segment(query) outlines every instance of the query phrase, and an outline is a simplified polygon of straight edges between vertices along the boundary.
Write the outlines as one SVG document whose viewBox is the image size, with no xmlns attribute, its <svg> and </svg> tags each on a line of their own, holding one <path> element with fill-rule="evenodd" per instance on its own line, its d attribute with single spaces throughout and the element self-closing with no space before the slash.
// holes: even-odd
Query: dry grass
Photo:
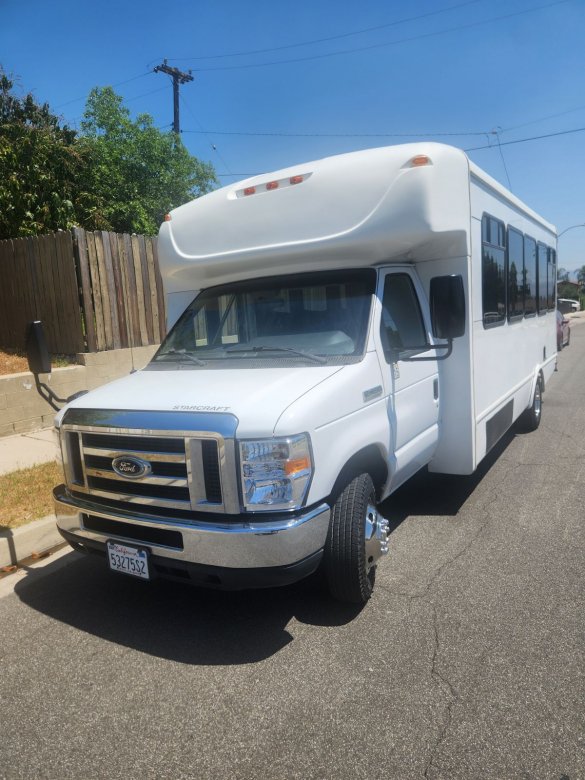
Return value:
<svg viewBox="0 0 585 780">
<path fill-rule="evenodd" d="M 16 373 L 25 372 L 29 371 L 27 357 L 21 352 L 7 348 L 0 350 L 0 376 Z M 64 367 L 76 363 L 75 356 L 59 355 L 52 355 L 51 358 L 53 368 Z"/>
<path fill-rule="evenodd" d="M 62 469 L 55 461 L 41 465 L 0 476 L 0 528 L 14 528 L 53 513 L 52 488 L 62 481 Z"/>
<path fill-rule="evenodd" d="M 27 359 L 22 354 L 12 350 L 0 350 L 0 375 L 4 375 L 28 371 L 28 366 Z"/>
</svg>

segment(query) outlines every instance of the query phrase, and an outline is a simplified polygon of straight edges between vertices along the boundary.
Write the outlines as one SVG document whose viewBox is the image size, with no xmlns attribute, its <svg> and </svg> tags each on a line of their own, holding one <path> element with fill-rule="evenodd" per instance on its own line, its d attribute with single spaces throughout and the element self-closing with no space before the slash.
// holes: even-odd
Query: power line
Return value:
<svg viewBox="0 0 585 780">
<path fill-rule="evenodd" d="M 202 129 L 199 131 L 193 131 L 196 132 L 205 134 L 212 149 L 216 153 L 223 164 L 226 170 L 229 171 L 229 166 L 208 133 Z M 201 126 L 195 114 L 188 103 L 185 100 L 183 96 L 180 97 L 183 103 L 192 116 L 195 121 L 201 129 Z M 228 174 L 226 175 L 240 175 L 238 174 Z"/>
<path fill-rule="evenodd" d="M 468 152 L 487 149 L 496 149 L 501 146 L 524 143 L 544 139 L 582 132 L 585 132 L 585 127 L 578 128 L 546 134 L 508 141 L 501 142 L 500 144 L 490 144 L 482 146 L 466 148 L 462 151 Z M 260 175 L 260 173 L 238 173 L 230 174 L 217 173 L 216 175 L 221 178 L 228 176 L 238 176 L 245 178 Z"/>
<path fill-rule="evenodd" d="M 545 121 L 549 119 L 556 118 L 585 109 L 585 105 L 584 105 L 553 114 L 548 115 L 526 122 L 507 128 L 502 129 L 502 133 L 510 132 L 528 126 Z"/>
<path fill-rule="evenodd" d="M 138 75 L 111 85 L 108 85 L 114 88 L 123 85 L 144 77 L 151 74 L 153 72 L 149 70 L 149 71 L 142 73 Z M 87 95 L 67 101 L 63 103 L 57 105 L 53 107 L 55 110 L 87 98 Z"/>
<path fill-rule="evenodd" d="M 170 61 L 190 61 L 220 59 L 253 55 L 278 51 L 307 46 L 331 41 L 371 32 L 416 21 L 480 2 L 484 2 L 484 0 L 465 0 L 467 1 L 426 13 L 393 21 L 383 24 L 369 27 L 336 35 L 268 48 L 205 56 L 177 58 L 170 58 Z"/>
<path fill-rule="evenodd" d="M 514 140 L 501 142 L 500 146 L 503 146 L 522 143 L 570 134 L 572 134 L 585 131 L 585 127 L 562 131 Z M 498 146 L 491 144 L 464 149 L 465 152 L 487 149 L 494 149 Z"/>
<path fill-rule="evenodd" d="M 571 0 L 555 0 L 555 1 L 531 8 L 491 18 L 441 30 L 408 37 L 392 41 L 320 54 L 310 55 L 302 57 L 257 63 L 196 68 L 197 73 L 206 72 L 236 70 L 265 67 L 274 65 L 291 64 L 322 59 L 406 43 L 470 29 L 494 22 L 501 21 L 553 7 L 569 2 Z"/>
<path fill-rule="evenodd" d="M 335 138 L 428 138 L 429 136 L 440 137 L 484 136 L 488 134 L 487 131 L 453 132 L 426 133 L 422 134 L 412 133 L 308 133 L 299 133 L 272 131 L 251 132 L 243 131 L 233 131 L 201 130 L 185 129 L 181 133 L 196 134 L 204 134 L 233 136 L 272 137 L 294 137 L 309 138 L 314 137 Z"/>
<path fill-rule="evenodd" d="M 468 131 L 412 133 L 358 133 L 354 132 L 348 133 L 268 131 L 244 131 L 204 130 L 196 119 L 199 129 L 183 129 L 181 133 L 194 134 L 253 137 L 290 137 L 309 138 L 313 137 L 334 138 L 409 138 L 450 137 L 502 135 L 524 127 L 579 111 L 585 110 L 585 105 L 537 118 L 521 124 L 489 131 Z"/>
<path fill-rule="evenodd" d="M 512 191 L 512 186 L 503 152 L 501 147 L 502 145 L 500 139 L 501 128 L 496 128 L 493 132 L 495 133 L 497 144 L 502 162 L 506 176 L 509 190 Z"/>
</svg>

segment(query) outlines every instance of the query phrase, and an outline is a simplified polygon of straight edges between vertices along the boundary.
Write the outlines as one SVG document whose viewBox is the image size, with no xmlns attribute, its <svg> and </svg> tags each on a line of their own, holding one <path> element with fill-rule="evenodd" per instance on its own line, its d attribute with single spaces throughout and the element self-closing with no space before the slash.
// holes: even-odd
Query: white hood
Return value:
<svg viewBox="0 0 585 780">
<path fill-rule="evenodd" d="M 266 436 L 272 434 L 278 419 L 286 408 L 304 394 L 342 370 L 344 366 L 311 366 L 309 367 L 249 369 L 203 370 L 194 369 L 154 371 L 143 370 L 94 390 L 71 403 L 67 408 L 197 412 L 234 414 L 239 420 L 238 436 Z"/>
</svg>

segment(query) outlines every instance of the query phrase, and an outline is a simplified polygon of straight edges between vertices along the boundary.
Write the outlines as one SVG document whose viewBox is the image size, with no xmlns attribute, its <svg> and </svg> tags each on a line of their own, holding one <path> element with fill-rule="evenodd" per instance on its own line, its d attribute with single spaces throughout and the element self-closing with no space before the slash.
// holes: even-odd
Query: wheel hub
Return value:
<svg viewBox="0 0 585 780">
<path fill-rule="evenodd" d="M 376 563 L 379 558 L 388 553 L 388 541 L 389 525 L 388 521 L 379 514 L 376 508 L 373 504 L 368 504 L 366 511 L 365 526 L 365 546 L 366 570 L 369 571 Z"/>
</svg>

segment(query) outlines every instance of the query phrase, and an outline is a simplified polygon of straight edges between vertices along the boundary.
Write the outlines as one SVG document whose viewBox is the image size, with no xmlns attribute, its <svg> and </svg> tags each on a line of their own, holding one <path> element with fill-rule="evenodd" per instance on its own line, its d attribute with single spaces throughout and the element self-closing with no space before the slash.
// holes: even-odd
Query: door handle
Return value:
<svg viewBox="0 0 585 780">
<path fill-rule="evenodd" d="M 433 392 L 434 400 L 438 400 L 439 396 L 439 383 L 438 378 L 435 378 L 433 382 Z"/>
</svg>

